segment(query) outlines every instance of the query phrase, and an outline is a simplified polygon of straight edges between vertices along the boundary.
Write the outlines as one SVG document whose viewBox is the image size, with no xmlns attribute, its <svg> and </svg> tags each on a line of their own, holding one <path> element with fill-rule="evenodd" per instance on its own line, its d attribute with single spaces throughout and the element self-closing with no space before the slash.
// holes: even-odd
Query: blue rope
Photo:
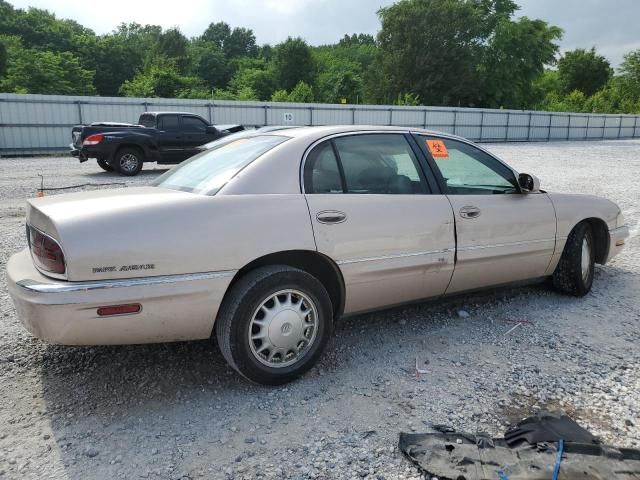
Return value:
<svg viewBox="0 0 640 480">
<path fill-rule="evenodd" d="M 561 438 L 559 441 L 556 459 L 556 463 L 555 464 L 553 473 L 552 480 L 558 480 L 562 457 L 564 446 L 564 442 Z"/>
<path fill-rule="evenodd" d="M 497 469 L 496 472 L 499 478 L 499 480 L 509 480 L 509 478 L 508 476 L 503 469 Z"/>
</svg>

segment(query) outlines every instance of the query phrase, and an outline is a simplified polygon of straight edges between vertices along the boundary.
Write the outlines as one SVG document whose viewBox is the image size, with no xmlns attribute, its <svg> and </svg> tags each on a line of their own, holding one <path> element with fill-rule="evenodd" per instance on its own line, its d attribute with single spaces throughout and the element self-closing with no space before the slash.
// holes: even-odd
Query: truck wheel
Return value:
<svg viewBox="0 0 640 480">
<path fill-rule="evenodd" d="M 142 170 L 143 162 L 143 158 L 140 152 L 135 149 L 125 148 L 120 150 L 116 154 L 116 167 L 119 173 L 128 176 L 135 176 Z"/>
<path fill-rule="evenodd" d="M 112 167 L 107 163 L 105 159 L 101 158 L 98 158 L 97 160 L 97 164 L 105 171 L 109 172 L 113 171 L 113 167 Z"/>
<path fill-rule="evenodd" d="M 588 223 L 584 222 L 577 225 L 571 232 L 568 237 L 560 260 L 552 277 L 552 282 L 555 289 L 562 293 L 574 296 L 581 297 L 587 294 L 591 289 L 593 281 L 595 266 L 595 249 L 593 233 L 591 227 Z"/>
<path fill-rule="evenodd" d="M 309 370 L 316 362 L 322 353 L 332 332 L 333 316 L 330 297 L 320 281 L 305 271 L 282 265 L 273 265 L 259 268 L 242 277 L 232 288 L 226 297 L 219 312 L 215 327 L 217 340 L 223 355 L 231 367 L 250 381 L 267 385 L 279 385 L 293 380 Z"/>
</svg>

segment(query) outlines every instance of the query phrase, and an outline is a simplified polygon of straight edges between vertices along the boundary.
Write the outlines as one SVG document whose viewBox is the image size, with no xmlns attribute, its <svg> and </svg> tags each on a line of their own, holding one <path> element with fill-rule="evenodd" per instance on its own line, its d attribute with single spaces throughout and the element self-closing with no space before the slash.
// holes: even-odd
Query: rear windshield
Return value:
<svg viewBox="0 0 640 480">
<path fill-rule="evenodd" d="M 213 148 L 217 148 L 240 138 L 248 137 L 256 134 L 257 130 L 255 129 L 249 129 L 233 133 L 210 142 L 203 145 L 200 148 L 208 150 Z"/>
<path fill-rule="evenodd" d="M 139 117 L 139 124 L 143 126 L 152 128 L 155 127 L 155 115 L 144 114 Z"/>
<path fill-rule="evenodd" d="M 246 138 L 241 138 L 213 149 L 200 153 L 167 172 L 154 181 L 152 185 L 199 194 L 213 195 L 241 170 L 263 154 L 280 144 L 289 139 L 289 137 L 265 135 Z"/>
</svg>

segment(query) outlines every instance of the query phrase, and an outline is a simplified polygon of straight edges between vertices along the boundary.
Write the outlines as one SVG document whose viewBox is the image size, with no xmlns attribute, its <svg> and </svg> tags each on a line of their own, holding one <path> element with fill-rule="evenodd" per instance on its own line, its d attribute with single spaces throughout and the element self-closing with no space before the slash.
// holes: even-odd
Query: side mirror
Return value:
<svg viewBox="0 0 640 480">
<path fill-rule="evenodd" d="M 524 173 L 520 173 L 518 179 L 518 183 L 523 193 L 535 193 L 540 191 L 540 180 L 535 176 L 530 174 Z"/>
<path fill-rule="evenodd" d="M 211 134 L 215 134 L 219 131 L 213 126 L 207 126 L 206 129 L 206 133 Z"/>
</svg>

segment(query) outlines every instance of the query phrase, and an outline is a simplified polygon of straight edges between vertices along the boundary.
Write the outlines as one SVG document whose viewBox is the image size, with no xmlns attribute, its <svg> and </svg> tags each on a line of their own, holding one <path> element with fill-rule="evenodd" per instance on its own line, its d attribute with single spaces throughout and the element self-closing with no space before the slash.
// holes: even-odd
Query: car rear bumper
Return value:
<svg viewBox="0 0 640 480">
<path fill-rule="evenodd" d="M 50 343 L 76 345 L 132 344 L 204 339 L 210 337 L 219 305 L 236 271 L 211 272 L 126 279 L 79 282 L 60 281 L 43 276 L 33 265 L 27 249 L 11 257 L 7 265 L 7 284 L 19 318 L 25 328 L 35 336 Z M 97 316 L 97 307 L 139 303 L 142 307 L 140 313 L 109 316 Z"/>
<path fill-rule="evenodd" d="M 630 235 L 628 226 L 623 226 L 616 228 L 609 231 L 610 236 L 610 240 L 609 251 L 607 257 L 606 262 L 610 261 L 613 258 L 624 248 L 625 241 Z"/>
</svg>

